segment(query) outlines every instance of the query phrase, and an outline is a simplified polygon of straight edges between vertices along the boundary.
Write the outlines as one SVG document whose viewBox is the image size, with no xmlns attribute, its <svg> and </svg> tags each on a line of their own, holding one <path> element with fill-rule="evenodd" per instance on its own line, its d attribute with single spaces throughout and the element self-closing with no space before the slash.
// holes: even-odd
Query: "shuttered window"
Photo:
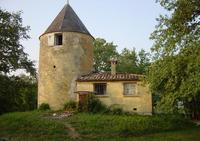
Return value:
<svg viewBox="0 0 200 141">
<path fill-rule="evenodd" d="M 132 83 L 124 83 L 124 95 L 135 95 L 136 93 L 136 84 Z"/>
</svg>

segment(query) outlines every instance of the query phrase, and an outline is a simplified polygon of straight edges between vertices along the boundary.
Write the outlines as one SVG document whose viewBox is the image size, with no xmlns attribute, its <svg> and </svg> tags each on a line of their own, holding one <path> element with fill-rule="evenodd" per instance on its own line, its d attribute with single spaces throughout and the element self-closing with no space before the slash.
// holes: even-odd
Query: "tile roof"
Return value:
<svg viewBox="0 0 200 141">
<path fill-rule="evenodd" d="M 77 80 L 79 82 L 95 81 L 140 81 L 142 77 L 145 77 L 142 75 L 127 73 L 116 73 L 116 75 L 113 75 L 109 72 L 98 72 L 96 73 L 92 73 L 85 75 L 80 76 Z"/>
<path fill-rule="evenodd" d="M 56 17 L 49 27 L 48 28 L 43 34 L 43 35 L 47 33 L 58 32 L 77 32 L 87 34 L 91 36 L 91 35 L 85 26 L 79 18 L 72 8 L 69 4 L 65 5 L 64 7 Z"/>
</svg>

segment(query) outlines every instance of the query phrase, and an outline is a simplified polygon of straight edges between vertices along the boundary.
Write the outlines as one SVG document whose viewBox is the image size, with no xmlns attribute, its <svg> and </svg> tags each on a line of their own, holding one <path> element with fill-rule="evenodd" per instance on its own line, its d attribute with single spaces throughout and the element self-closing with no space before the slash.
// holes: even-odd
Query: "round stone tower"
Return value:
<svg viewBox="0 0 200 141">
<path fill-rule="evenodd" d="M 90 73 L 92 71 L 93 63 L 93 38 L 76 14 L 68 3 L 61 11 L 48 28 L 40 37 L 40 50 L 39 67 L 38 90 L 38 106 L 43 103 L 48 103 L 53 110 L 58 110 L 63 108 L 64 103 L 70 100 L 76 100 L 76 94 L 74 93 L 76 89 L 76 80 L 78 76 Z"/>
</svg>

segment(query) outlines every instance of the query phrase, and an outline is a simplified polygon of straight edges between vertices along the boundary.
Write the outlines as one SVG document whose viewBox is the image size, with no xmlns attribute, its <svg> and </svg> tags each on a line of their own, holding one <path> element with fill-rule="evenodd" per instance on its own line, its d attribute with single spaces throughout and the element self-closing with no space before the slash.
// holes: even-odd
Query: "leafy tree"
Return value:
<svg viewBox="0 0 200 141">
<path fill-rule="evenodd" d="M 22 24 L 21 12 L 14 13 L 10 13 L 4 10 L 0 9 L 0 104 L 1 102 L 0 110 L 0 114 L 7 112 L 33 110 L 37 105 L 37 84 L 36 79 L 32 77 L 33 75 L 35 78 L 35 72 L 34 63 L 28 59 L 28 55 L 24 51 L 24 47 L 19 42 L 24 39 L 29 39 L 27 32 L 29 31 L 29 27 L 24 27 Z M 26 76 L 8 76 L 9 73 L 17 70 L 18 69 L 24 69 L 31 74 L 31 78 Z"/>
<path fill-rule="evenodd" d="M 110 65 L 109 60 L 112 58 L 114 58 L 118 56 L 118 54 L 116 48 L 117 46 L 112 43 L 112 42 L 110 43 L 106 42 L 106 40 L 99 38 L 97 38 L 94 43 L 94 67 L 96 71 L 110 71 Z"/>
<path fill-rule="evenodd" d="M 24 47 L 20 44 L 20 40 L 27 39 L 30 37 L 27 34 L 28 30 L 29 32 L 29 28 L 28 26 L 24 27 L 22 24 L 21 12 L 14 13 L 10 13 L 4 10 L 0 9 L 0 73 L 4 73 L 6 74 L 12 71 L 14 71 L 18 69 L 25 69 L 32 74 L 35 74 L 35 70 L 33 62 L 28 59 L 28 55 L 24 52 Z"/>
<path fill-rule="evenodd" d="M 117 67 L 117 70 L 120 72 L 136 73 L 141 74 L 145 74 L 145 73 L 147 70 L 150 64 L 150 54 L 146 52 L 142 49 L 137 53 L 134 48 L 132 50 L 125 48 L 121 51 L 123 52 L 119 55 L 119 63 Z"/>
<path fill-rule="evenodd" d="M 138 73 L 136 72 L 138 72 L 138 66 L 137 62 L 138 62 L 137 58 L 137 54 L 135 50 L 136 49 L 130 50 L 126 48 L 125 47 L 122 51 L 122 53 L 120 55 L 118 61 L 119 59 L 119 62 L 117 66 L 117 70 L 120 72 Z"/>
<path fill-rule="evenodd" d="M 26 111 L 36 109 L 37 105 L 37 83 L 35 78 L 34 77 L 22 76 L 15 76 L 9 77 L 4 75 L 0 75 L 0 104 L 1 102 L 0 110 L 0 114 L 7 112 L 20 111 Z"/>
<path fill-rule="evenodd" d="M 141 49 L 138 54 L 138 73 L 143 74 L 145 74 L 147 72 L 148 68 L 149 67 L 151 62 L 150 59 L 150 53 L 147 52 L 143 49 Z"/>
<path fill-rule="evenodd" d="M 97 38 L 94 43 L 94 66 L 96 71 L 110 71 L 110 62 L 109 62 L 111 58 L 117 58 L 118 62 L 117 69 L 118 72 L 124 72 L 135 73 L 144 74 L 150 64 L 150 54 L 146 52 L 143 49 L 137 53 L 134 48 L 132 50 L 125 48 L 124 48 L 120 54 L 117 52 L 116 48 L 117 46 L 112 43 L 107 43 L 106 40 L 99 38 Z"/>
<path fill-rule="evenodd" d="M 158 105 L 162 111 L 171 112 L 177 112 L 180 108 L 180 103 L 182 103 L 184 107 L 184 112 L 191 113 L 193 117 L 197 118 L 200 117 L 200 70 L 200 47 L 199 49 L 200 41 L 200 0 L 158 0 L 163 7 L 171 13 L 165 16 L 161 15 L 158 19 L 158 25 L 156 26 L 156 30 L 152 33 L 151 37 L 155 42 L 152 50 L 155 55 L 156 60 L 151 66 L 149 71 L 148 78 L 152 92 L 159 98 Z"/>
</svg>

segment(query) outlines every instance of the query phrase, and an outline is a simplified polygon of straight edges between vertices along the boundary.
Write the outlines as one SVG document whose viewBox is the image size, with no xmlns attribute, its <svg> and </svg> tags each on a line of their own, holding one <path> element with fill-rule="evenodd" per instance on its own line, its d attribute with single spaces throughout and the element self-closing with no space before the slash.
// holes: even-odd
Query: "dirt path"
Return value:
<svg viewBox="0 0 200 141">
<path fill-rule="evenodd" d="M 67 129 L 68 129 L 68 133 L 71 138 L 75 140 L 80 140 L 81 138 L 80 139 L 80 134 L 75 130 L 76 129 L 72 127 L 69 123 L 66 123 L 64 124 Z"/>
</svg>

